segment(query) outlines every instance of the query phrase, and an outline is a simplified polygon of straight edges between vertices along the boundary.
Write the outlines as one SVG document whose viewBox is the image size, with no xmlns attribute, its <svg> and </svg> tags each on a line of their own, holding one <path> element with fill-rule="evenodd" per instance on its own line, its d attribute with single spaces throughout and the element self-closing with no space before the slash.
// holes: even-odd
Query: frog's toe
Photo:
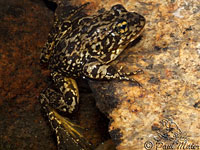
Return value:
<svg viewBox="0 0 200 150">
<path fill-rule="evenodd" d="M 140 73 L 144 73 L 142 69 L 141 71 L 140 69 L 135 71 L 126 73 L 120 71 L 123 69 L 120 69 L 119 71 L 118 69 L 119 77 L 120 80 L 131 81 L 133 84 L 134 85 L 141 87 L 143 86 L 138 82 L 138 81 L 133 78 L 128 77 L 130 76 L 140 74 Z"/>
<path fill-rule="evenodd" d="M 131 78 L 125 75 L 122 75 L 118 78 L 121 80 L 127 81 L 131 81 L 131 82 L 133 86 L 137 86 L 142 87 L 142 86 L 138 81 L 133 78 Z"/>
<path fill-rule="evenodd" d="M 69 149 L 80 150 L 80 149 L 85 150 L 91 150 L 93 146 L 85 139 L 82 133 L 83 130 L 84 129 L 79 126 L 73 123 L 69 120 L 66 118 L 61 118 L 61 124 L 59 128 L 57 128 L 57 140 L 59 140 L 58 148 L 61 149 L 65 148 Z M 58 115 L 57 117 L 59 118 Z"/>
<path fill-rule="evenodd" d="M 132 72 L 126 73 L 125 74 L 129 76 L 134 75 L 141 74 L 139 73 L 144 73 L 144 71 L 140 69 Z"/>
<path fill-rule="evenodd" d="M 74 150 L 92 150 L 93 148 L 92 144 L 91 144 L 85 139 L 83 133 L 82 135 L 83 129 L 83 128 L 76 124 L 72 122 L 68 119 L 67 118 L 60 115 L 54 109 L 49 106 L 48 105 L 46 110 L 48 110 L 47 115 L 50 123 L 52 127 L 56 134 L 57 140 L 57 145 L 59 150 L 73 149 Z"/>
</svg>

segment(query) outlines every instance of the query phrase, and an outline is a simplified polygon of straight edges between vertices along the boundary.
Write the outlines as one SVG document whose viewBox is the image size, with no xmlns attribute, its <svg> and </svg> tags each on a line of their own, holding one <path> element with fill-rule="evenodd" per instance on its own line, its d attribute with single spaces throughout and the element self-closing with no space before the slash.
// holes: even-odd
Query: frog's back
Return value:
<svg viewBox="0 0 200 150">
<path fill-rule="evenodd" d="M 49 65 L 53 65 L 49 62 L 55 54 L 60 52 L 62 47 L 62 42 L 61 42 L 64 36 L 66 40 L 68 37 L 75 26 L 74 26 L 78 20 L 86 15 L 83 11 L 83 9 L 90 3 L 86 3 L 86 4 L 79 6 L 81 7 L 76 7 L 68 5 L 62 5 L 57 7 L 60 7 L 56 9 L 54 20 L 54 24 L 48 36 L 48 40 L 43 48 L 40 58 L 40 60 L 41 64 L 45 64 L 49 63 Z"/>
</svg>

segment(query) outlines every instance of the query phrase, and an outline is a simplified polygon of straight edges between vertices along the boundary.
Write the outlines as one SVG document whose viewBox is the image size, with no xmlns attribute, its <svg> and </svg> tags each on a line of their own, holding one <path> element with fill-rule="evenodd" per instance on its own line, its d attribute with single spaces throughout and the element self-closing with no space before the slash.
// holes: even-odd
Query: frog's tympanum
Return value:
<svg viewBox="0 0 200 150">
<path fill-rule="evenodd" d="M 111 66 L 110 63 L 117 58 L 130 42 L 134 41 L 141 33 L 145 24 L 145 20 L 144 17 L 134 12 L 129 12 L 121 5 L 115 5 L 108 11 L 99 12 L 97 15 L 87 16 L 89 15 L 79 15 L 82 10 L 88 5 L 85 4 L 71 11 L 67 15 L 66 11 L 61 17 L 56 17 L 54 25 L 48 37 L 48 41 L 42 51 L 41 58 L 41 63 L 48 64 L 51 74 L 53 80 L 54 86 L 43 91 L 40 96 L 40 101 L 45 112 L 50 122 L 52 127 L 55 131 L 57 138 L 58 149 L 67 149 L 71 150 L 88 149 L 92 149 L 90 144 L 85 140 L 83 136 L 79 131 L 80 127 L 78 125 L 74 124 L 68 119 L 59 114 L 61 112 L 71 113 L 77 108 L 79 101 L 79 91 L 75 79 L 78 77 L 97 80 L 110 80 L 114 79 L 119 80 L 125 80 L 137 83 L 134 79 L 129 78 L 128 75 L 138 74 L 137 71 L 125 74 Z"/>
</svg>

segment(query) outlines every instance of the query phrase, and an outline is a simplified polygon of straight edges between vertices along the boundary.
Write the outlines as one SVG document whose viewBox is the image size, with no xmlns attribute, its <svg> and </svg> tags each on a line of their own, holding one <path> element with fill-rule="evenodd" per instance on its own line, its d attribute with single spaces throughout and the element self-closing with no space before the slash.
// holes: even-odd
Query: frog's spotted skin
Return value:
<svg viewBox="0 0 200 150">
<path fill-rule="evenodd" d="M 55 89 L 47 88 L 40 96 L 40 100 L 45 110 L 54 130 L 56 131 L 58 144 L 63 143 L 60 139 L 61 135 L 58 129 L 63 129 L 62 132 L 75 139 L 74 144 L 77 138 L 72 134 L 76 131 L 69 122 L 65 121 L 59 115 L 56 111 L 72 113 L 76 108 L 79 101 L 79 94 L 75 79 L 75 78 L 80 77 L 101 80 L 109 80 L 114 79 L 132 81 L 138 83 L 133 79 L 128 78 L 127 75 L 121 72 L 110 65 L 110 62 L 116 59 L 119 55 L 127 46 L 131 42 L 137 38 L 141 33 L 145 24 L 145 20 L 144 17 L 134 12 L 129 12 L 121 5 L 114 5 L 109 11 L 105 11 L 96 15 L 91 16 L 83 15 L 80 11 L 88 4 L 85 4 L 76 9 L 72 10 L 69 15 L 64 15 L 56 20 L 53 28 L 49 35 L 48 41 L 43 50 L 41 56 L 41 63 L 48 63 L 48 66 L 51 72 L 51 75 L 55 85 Z M 136 74 L 139 72 L 133 72 L 129 74 Z M 80 147 L 84 149 L 84 146 L 78 146 Z M 55 122 L 57 122 L 57 126 L 55 126 Z"/>
</svg>

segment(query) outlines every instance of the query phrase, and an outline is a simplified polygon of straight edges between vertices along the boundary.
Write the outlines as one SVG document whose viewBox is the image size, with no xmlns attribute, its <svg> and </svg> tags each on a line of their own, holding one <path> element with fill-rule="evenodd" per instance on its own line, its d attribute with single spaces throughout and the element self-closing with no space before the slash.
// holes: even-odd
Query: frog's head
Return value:
<svg viewBox="0 0 200 150">
<path fill-rule="evenodd" d="M 87 32 L 87 36 L 86 38 L 88 42 L 85 45 L 89 52 L 92 57 L 94 57 L 100 61 L 106 63 L 108 63 L 115 59 L 127 46 L 130 42 L 134 41 L 141 33 L 143 30 L 145 23 L 145 18 L 142 16 L 134 12 L 128 12 L 123 6 L 118 4 L 113 6 L 110 11 L 106 11 L 99 14 L 89 21 L 89 26 Z"/>
</svg>

